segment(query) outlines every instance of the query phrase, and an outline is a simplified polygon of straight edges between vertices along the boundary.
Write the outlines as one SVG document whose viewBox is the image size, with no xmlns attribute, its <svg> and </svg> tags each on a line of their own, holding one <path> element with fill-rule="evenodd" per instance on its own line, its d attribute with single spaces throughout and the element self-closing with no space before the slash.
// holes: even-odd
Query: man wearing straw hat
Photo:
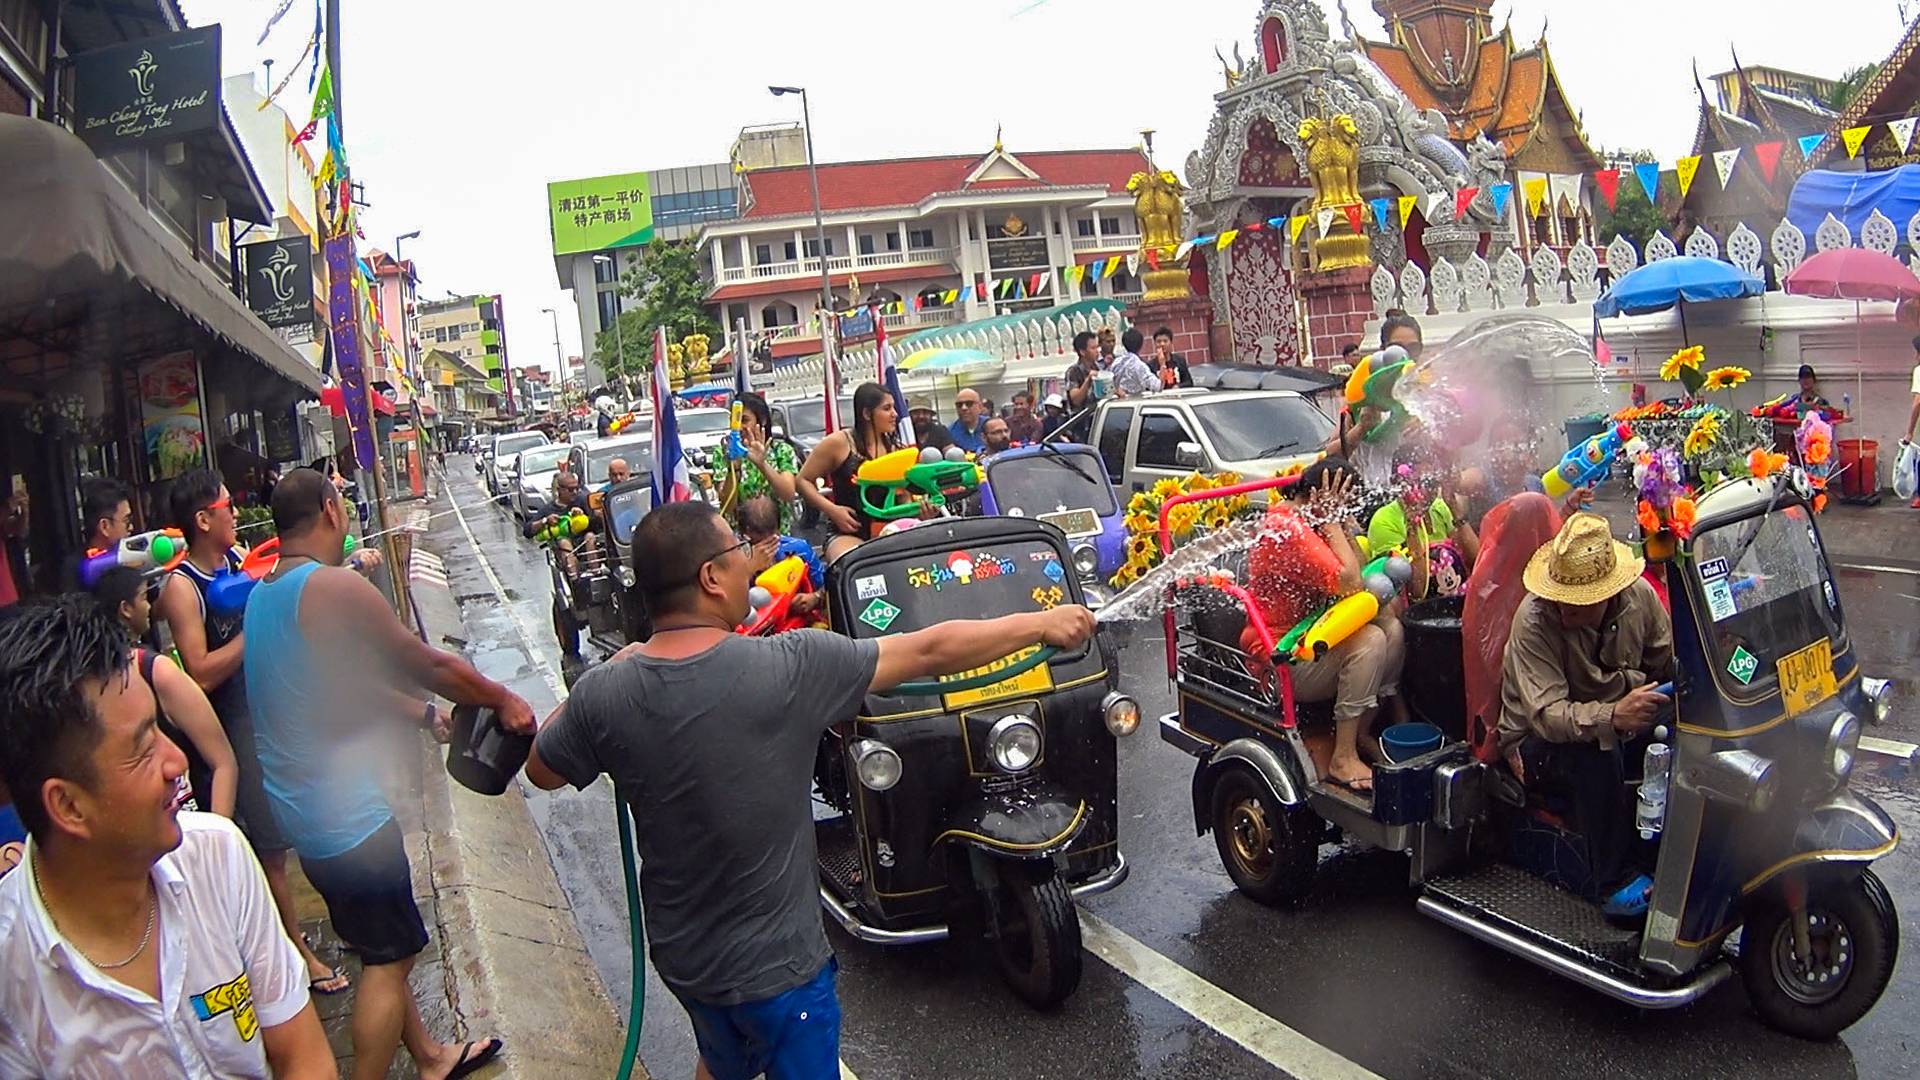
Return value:
<svg viewBox="0 0 1920 1080">
<path fill-rule="evenodd" d="M 1570 516 L 1556 537 L 1536 551 L 1523 574 L 1529 594 L 1517 610 L 1503 664 L 1500 745 L 1516 775 L 1548 802 L 1585 841 L 1589 895 L 1604 900 L 1609 915 L 1631 916 L 1644 912 L 1652 882 L 1632 862 L 1634 829 L 1623 745 L 1646 732 L 1663 712 L 1669 698 L 1653 688 L 1672 674 L 1673 642 L 1669 619 L 1643 574 L 1645 560 L 1611 536 L 1606 518 L 1584 511 Z"/>
</svg>

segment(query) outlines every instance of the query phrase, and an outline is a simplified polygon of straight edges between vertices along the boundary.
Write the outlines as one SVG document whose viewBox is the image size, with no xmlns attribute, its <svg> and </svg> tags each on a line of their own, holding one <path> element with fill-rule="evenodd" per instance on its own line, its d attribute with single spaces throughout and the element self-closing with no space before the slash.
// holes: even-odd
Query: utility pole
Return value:
<svg viewBox="0 0 1920 1080">
<path fill-rule="evenodd" d="M 381 450 L 371 384 L 363 379 L 367 399 L 366 412 L 374 436 L 375 462 L 372 471 L 373 509 L 382 537 L 383 553 L 389 576 L 390 591 L 403 624 L 411 626 L 410 607 L 404 591 L 405 576 L 402 570 L 397 536 L 390 528 L 383 456 Z M 341 0 L 326 0 L 326 63 L 331 75 L 334 97 L 332 122 L 335 126 L 339 142 L 344 145 L 344 105 L 341 33 Z M 336 162 L 342 171 L 341 182 L 351 184 L 346 162 Z M 365 469 L 359 489 L 365 499 Z M 358 318 L 354 322 L 354 332 L 358 333 Z"/>
</svg>

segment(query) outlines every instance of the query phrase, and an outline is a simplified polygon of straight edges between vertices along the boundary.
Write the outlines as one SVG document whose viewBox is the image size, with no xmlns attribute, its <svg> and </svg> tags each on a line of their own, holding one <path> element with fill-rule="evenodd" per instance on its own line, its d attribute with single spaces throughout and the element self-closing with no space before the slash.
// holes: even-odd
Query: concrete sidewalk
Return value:
<svg viewBox="0 0 1920 1080">
<path fill-rule="evenodd" d="M 385 787 L 404 833 L 417 900 L 430 937 L 410 980 L 429 1030 L 439 1039 L 468 1041 L 498 1036 L 507 1044 L 500 1060 L 475 1075 L 485 1077 L 612 1076 L 624 1042 L 624 1018 L 616 1015 L 585 948 L 519 789 L 497 798 L 482 797 L 450 781 L 444 770 L 445 750 L 419 734 L 397 732 Z M 409 560 L 407 580 L 424 638 L 436 647 L 460 652 L 467 643 L 460 613 L 436 558 L 414 549 Z M 358 983 L 360 964 L 333 933 L 322 902 L 296 869 L 294 876 L 303 929 L 324 961 L 341 966 Z M 344 1078 L 351 1067 L 351 991 L 314 999 Z M 408 1079 L 417 1075 L 403 1048 L 387 1076 Z M 424 525 L 426 509 L 406 508 L 409 523 Z"/>
</svg>

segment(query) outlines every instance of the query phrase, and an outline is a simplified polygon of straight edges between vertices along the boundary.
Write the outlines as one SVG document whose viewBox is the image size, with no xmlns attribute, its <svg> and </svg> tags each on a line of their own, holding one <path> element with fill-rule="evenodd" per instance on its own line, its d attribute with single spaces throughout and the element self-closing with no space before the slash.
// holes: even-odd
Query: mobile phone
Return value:
<svg viewBox="0 0 1920 1080">
<path fill-rule="evenodd" d="M 27 495 L 27 478 L 22 474 L 15 473 L 11 478 L 11 496 L 20 497 Z"/>
</svg>

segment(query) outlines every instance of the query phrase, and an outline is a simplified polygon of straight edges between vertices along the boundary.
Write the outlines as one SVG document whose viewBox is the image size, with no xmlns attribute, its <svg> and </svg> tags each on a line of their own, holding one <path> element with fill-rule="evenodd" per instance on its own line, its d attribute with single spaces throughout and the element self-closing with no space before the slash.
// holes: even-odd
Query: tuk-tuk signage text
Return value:
<svg viewBox="0 0 1920 1080">
<path fill-rule="evenodd" d="M 1787 717 L 1796 716 L 1837 693 L 1837 681 L 1834 674 L 1830 639 L 1823 639 L 1782 658 L 1776 663 L 1783 704 Z"/>
<path fill-rule="evenodd" d="M 942 694 L 943 707 L 950 711 L 966 706 L 977 705 L 1015 695 L 1045 693 L 1054 689 L 1050 666 L 1042 664 L 1016 676 L 971 690 Z M 1039 646 L 1030 646 L 979 668 L 949 677 L 953 681 L 977 677 L 1008 668 L 1037 652 Z"/>
</svg>

